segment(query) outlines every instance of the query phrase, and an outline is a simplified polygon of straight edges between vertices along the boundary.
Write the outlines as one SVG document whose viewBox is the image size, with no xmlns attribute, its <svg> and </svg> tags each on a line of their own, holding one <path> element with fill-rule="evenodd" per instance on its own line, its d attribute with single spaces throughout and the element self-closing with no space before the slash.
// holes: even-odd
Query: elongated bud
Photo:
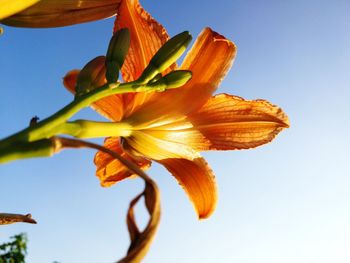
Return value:
<svg viewBox="0 0 350 263">
<path fill-rule="evenodd" d="M 109 83 L 114 83 L 118 81 L 119 73 L 129 49 L 130 43 L 130 31 L 126 28 L 124 28 L 114 33 L 114 34 L 110 41 L 106 57 L 106 78 Z"/>
<path fill-rule="evenodd" d="M 84 67 L 79 73 L 77 80 L 76 87 L 76 95 L 77 97 L 87 93 L 93 90 L 98 87 L 102 86 L 106 83 L 105 76 L 106 75 L 105 60 L 106 59 L 104 56 L 100 56 L 95 58 L 86 64 Z"/>
<path fill-rule="evenodd" d="M 141 76 L 138 81 L 141 83 L 146 83 L 150 80 L 154 78 L 157 74 L 161 73 L 165 70 L 177 60 L 184 52 L 192 39 L 192 37 L 188 31 L 185 31 L 177 35 L 172 38 L 165 43 L 152 58 L 149 64 L 143 72 Z"/>
<path fill-rule="evenodd" d="M 163 77 L 154 82 L 147 86 L 155 87 L 154 88 L 160 91 L 167 89 L 171 89 L 178 88 L 184 85 L 192 78 L 192 74 L 191 71 L 185 70 L 177 70 L 171 72 Z"/>
</svg>

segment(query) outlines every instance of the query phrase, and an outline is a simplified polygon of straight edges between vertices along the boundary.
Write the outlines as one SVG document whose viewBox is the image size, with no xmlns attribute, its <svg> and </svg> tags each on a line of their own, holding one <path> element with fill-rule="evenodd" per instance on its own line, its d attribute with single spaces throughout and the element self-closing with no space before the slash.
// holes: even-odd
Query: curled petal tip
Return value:
<svg viewBox="0 0 350 263">
<path fill-rule="evenodd" d="M 285 116 L 285 120 L 284 118 L 282 127 L 285 128 L 289 128 L 290 126 L 290 122 L 288 116 Z"/>
<path fill-rule="evenodd" d="M 206 31 L 211 34 L 212 37 L 215 43 L 217 41 L 225 42 L 229 45 L 232 46 L 230 45 L 234 46 L 235 50 L 237 48 L 235 44 L 232 41 L 228 39 L 223 35 L 215 31 L 208 27 L 207 27 L 203 30 Z"/>
<path fill-rule="evenodd" d="M 19 222 L 25 223 L 36 224 L 37 222 L 33 219 L 32 218 L 31 214 L 25 214 L 27 215 L 19 214 L 14 214 L 4 213 L 0 213 L 0 225 L 6 225 L 16 223 L 21 223 Z"/>
<path fill-rule="evenodd" d="M 223 35 L 213 30 L 209 27 L 207 27 L 203 30 L 206 31 L 208 31 L 211 35 L 212 33 L 212 37 L 216 40 L 228 40 Z"/>
<path fill-rule="evenodd" d="M 28 214 L 24 216 L 24 222 L 32 224 L 37 224 L 37 222 L 33 219 L 31 214 Z"/>
</svg>

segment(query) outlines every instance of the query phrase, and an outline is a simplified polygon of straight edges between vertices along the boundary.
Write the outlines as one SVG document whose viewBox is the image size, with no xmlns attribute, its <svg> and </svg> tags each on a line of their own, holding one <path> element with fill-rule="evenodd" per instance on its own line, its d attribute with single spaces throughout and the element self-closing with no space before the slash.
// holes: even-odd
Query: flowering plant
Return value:
<svg viewBox="0 0 350 263">
<path fill-rule="evenodd" d="M 64 2 L 44 0 L 37 3 L 12 2 L 17 4 L 0 13 L 1 22 L 9 25 L 31 27 L 43 27 L 62 26 L 99 19 L 117 13 L 114 32 L 105 55 L 94 58 L 81 69 L 68 72 L 64 78 L 64 86 L 75 95 L 72 102 L 51 116 L 39 122 L 34 117 L 29 127 L 0 141 L 0 164 L 24 158 L 51 156 L 64 149 L 86 147 L 98 150 L 95 158 L 96 174 L 103 186 L 110 186 L 124 179 L 134 176 L 140 176 L 145 182 L 145 190 L 131 202 L 127 216 L 127 222 L 131 240 L 131 244 L 127 254 L 120 262 L 140 262 L 147 251 L 156 232 L 160 218 L 160 195 L 157 185 L 144 171 L 150 167 L 152 161 L 160 163 L 176 178 L 187 194 L 192 203 L 199 218 L 203 219 L 208 217 L 214 212 L 217 201 L 217 188 L 214 173 L 199 152 L 211 150 L 230 150 L 254 148 L 269 142 L 282 130 L 289 126 L 288 118 L 280 108 L 264 100 L 249 101 L 233 95 L 223 94 L 213 95 L 233 63 L 236 53 L 236 47 L 234 43 L 209 28 L 205 28 L 199 36 L 186 56 L 181 66 L 177 66 L 176 61 L 184 53 L 192 38 L 189 32 L 185 31 L 170 39 L 164 27 L 142 8 L 137 0 L 102 1 L 98 4 L 94 1 L 65 1 Z M 134 206 L 143 196 L 147 210 L 151 216 L 147 227 L 142 232 L 138 229 L 134 216 Z M 72 117 L 82 109 L 91 106 L 109 121 L 77 120 L 71 121 Z M 0 214 L 0 223 L 5 224 L 19 222 L 36 223 L 29 215 Z M 82 139 L 96 138 L 106 137 L 104 145 L 101 146 Z M 67 17 L 62 21 L 55 19 L 57 15 Z"/>
</svg>

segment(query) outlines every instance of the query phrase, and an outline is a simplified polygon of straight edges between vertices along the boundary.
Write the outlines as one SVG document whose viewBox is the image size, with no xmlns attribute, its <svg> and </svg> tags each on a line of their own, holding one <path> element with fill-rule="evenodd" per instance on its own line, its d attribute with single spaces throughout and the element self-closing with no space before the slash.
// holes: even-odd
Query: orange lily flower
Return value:
<svg viewBox="0 0 350 263">
<path fill-rule="evenodd" d="M 93 21 L 113 16 L 117 13 L 117 10 L 120 3 L 120 0 L 51 0 L 5 0 L 5 3 L 0 2 L 0 17 L 1 23 L 12 26 L 23 27 L 58 27 Z"/>
<path fill-rule="evenodd" d="M 230 68 L 236 55 L 236 46 L 230 41 L 206 27 L 199 36 L 180 68 L 192 72 L 193 78 L 181 88 L 158 93 L 136 93 L 110 96 L 95 103 L 94 107 L 97 111 L 113 121 L 130 124 L 132 130 L 130 136 L 121 138 L 111 137 L 106 139 L 104 146 L 135 162 L 141 169 L 147 169 L 153 160 L 163 165 L 180 183 L 194 205 L 199 218 L 208 218 L 214 210 L 217 202 L 217 188 L 214 175 L 204 158 L 198 152 L 209 150 L 229 150 L 253 148 L 269 142 L 283 129 L 289 126 L 288 118 L 281 109 L 263 100 L 248 101 L 238 97 L 226 94 L 212 95 Z M 142 8 L 137 0 L 123 0 L 120 5 L 114 29 L 129 28 L 131 35 L 131 47 L 122 69 L 123 80 L 129 82 L 137 79 L 148 64 L 153 55 L 169 39 L 165 29 Z M 130 171 L 116 160 L 104 153 L 98 152 L 95 157 L 95 163 L 97 167 L 97 175 L 103 186 L 108 186 L 133 175 Z M 65 75 L 64 84 L 69 90 L 74 91 L 78 71 L 74 70 Z M 171 71 L 177 66 L 173 65 Z M 103 60 L 100 67 L 104 65 Z"/>
</svg>

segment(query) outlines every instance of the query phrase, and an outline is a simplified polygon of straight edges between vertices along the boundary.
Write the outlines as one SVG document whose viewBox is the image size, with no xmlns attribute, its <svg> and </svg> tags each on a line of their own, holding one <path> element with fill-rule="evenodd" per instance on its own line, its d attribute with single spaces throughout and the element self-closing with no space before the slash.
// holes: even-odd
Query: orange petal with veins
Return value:
<svg viewBox="0 0 350 263">
<path fill-rule="evenodd" d="M 127 82 L 135 80 L 140 76 L 142 72 L 146 67 L 153 56 L 158 50 L 169 38 L 167 33 L 163 26 L 156 21 L 151 15 L 142 8 L 138 0 L 128 0 L 122 2 L 119 8 L 114 31 L 116 31 L 122 28 L 128 28 L 130 31 L 131 42 L 129 52 L 122 68 L 123 79 Z"/>
<path fill-rule="evenodd" d="M 189 197 L 200 219 L 204 219 L 209 217 L 214 211 L 216 207 L 218 197 L 217 196 L 217 187 L 215 177 L 212 171 L 208 165 L 204 158 L 197 158 L 192 161 L 184 159 L 178 159 L 166 159 L 157 161 L 166 167 L 168 171 L 172 174 L 183 188 Z"/>
<path fill-rule="evenodd" d="M 156 94 L 154 96 L 131 115 L 128 121 L 133 125 L 139 125 L 144 127 L 151 126 L 155 123 L 173 122 L 175 117 L 181 115 L 186 115 L 199 108 L 210 98 L 212 94 L 217 88 L 223 78 L 231 67 L 236 54 L 236 48 L 233 43 L 217 33 L 206 27 L 200 35 L 191 49 L 186 56 L 181 69 L 190 70 L 193 76 L 191 80 L 181 88 L 170 90 Z"/>
<path fill-rule="evenodd" d="M 139 131 L 134 131 L 131 137 L 126 137 L 124 147 L 134 155 L 146 156 L 158 162 L 166 167 L 182 186 L 192 202 L 200 219 L 209 217 L 215 208 L 217 200 L 217 192 L 215 178 L 211 170 L 204 159 L 195 151 L 189 147 L 179 142 L 170 142 L 156 138 L 148 134 L 148 131 L 143 132 Z"/>
<path fill-rule="evenodd" d="M 117 13 L 117 9 L 120 3 L 120 0 L 102 0 L 98 1 L 94 0 L 41 0 L 36 4 L 2 21 L 3 24 L 19 27 L 48 28 L 46 27 L 58 27 L 93 21 L 113 16 Z M 28 1 L 22 0 L 22 2 L 28 2 Z M 33 0 L 29 1 L 33 2 Z"/>
<path fill-rule="evenodd" d="M 156 127 L 148 131 L 149 135 L 168 142 L 180 142 L 192 148 L 197 151 L 216 150 L 225 150 L 246 149 L 256 147 L 269 142 L 283 129 L 289 127 L 289 122 L 288 118 L 280 108 L 264 100 L 255 100 L 253 101 L 245 100 L 239 97 L 225 94 L 220 94 L 213 97 L 197 111 L 191 114 L 184 120 L 166 125 Z"/>
<path fill-rule="evenodd" d="M 203 135 L 207 142 L 200 145 L 198 143 L 196 149 L 200 151 L 205 150 L 229 150 L 253 148 L 267 143 L 274 139 L 277 134 L 285 128 L 289 128 L 289 119 L 282 109 L 264 100 L 245 100 L 239 97 L 226 94 L 220 94 L 213 97 L 200 109 L 194 113 L 188 116 L 188 119 L 197 130 Z"/>
<path fill-rule="evenodd" d="M 124 28 L 128 28 L 130 31 L 131 41 L 129 51 L 121 70 L 124 81 L 128 82 L 136 80 L 141 74 L 148 64 L 153 56 L 158 50 L 169 38 L 169 37 L 164 27 L 159 23 L 146 11 L 142 8 L 138 0 L 130 0 L 126 1 L 122 1 L 118 11 L 118 15 L 115 24 L 115 31 Z M 138 107 L 154 95 L 151 93 L 131 93 L 123 95 L 125 107 L 125 116 L 129 115 Z M 175 65 L 171 67 L 174 69 Z"/>
<path fill-rule="evenodd" d="M 113 121 L 119 121 L 122 119 L 123 113 L 123 103 L 121 95 L 112 95 L 104 98 L 94 103 L 93 102 L 92 108 L 105 117 Z M 72 93 L 75 94 L 75 87 L 77 80 L 78 75 L 80 71 L 78 70 L 70 70 L 63 79 L 63 83 L 66 88 Z M 99 83 L 102 85 L 106 83 L 106 81 L 103 83 Z"/>
<path fill-rule="evenodd" d="M 116 159 L 110 155 L 106 153 L 102 152 L 97 152 L 94 160 L 96 167 L 96 174 L 100 181 L 102 186 L 107 187 L 112 185 L 126 178 L 130 177 L 134 175 L 131 171 Z M 103 146 L 116 152 L 126 159 L 133 162 L 137 165 L 142 169 L 145 170 L 149 168 L 152 162 L 144 158 L 132 156 L 127 153 L 122 147 L 120 143 L 120 138 L 111 137 L 106 139 Z"/>
</svg>

